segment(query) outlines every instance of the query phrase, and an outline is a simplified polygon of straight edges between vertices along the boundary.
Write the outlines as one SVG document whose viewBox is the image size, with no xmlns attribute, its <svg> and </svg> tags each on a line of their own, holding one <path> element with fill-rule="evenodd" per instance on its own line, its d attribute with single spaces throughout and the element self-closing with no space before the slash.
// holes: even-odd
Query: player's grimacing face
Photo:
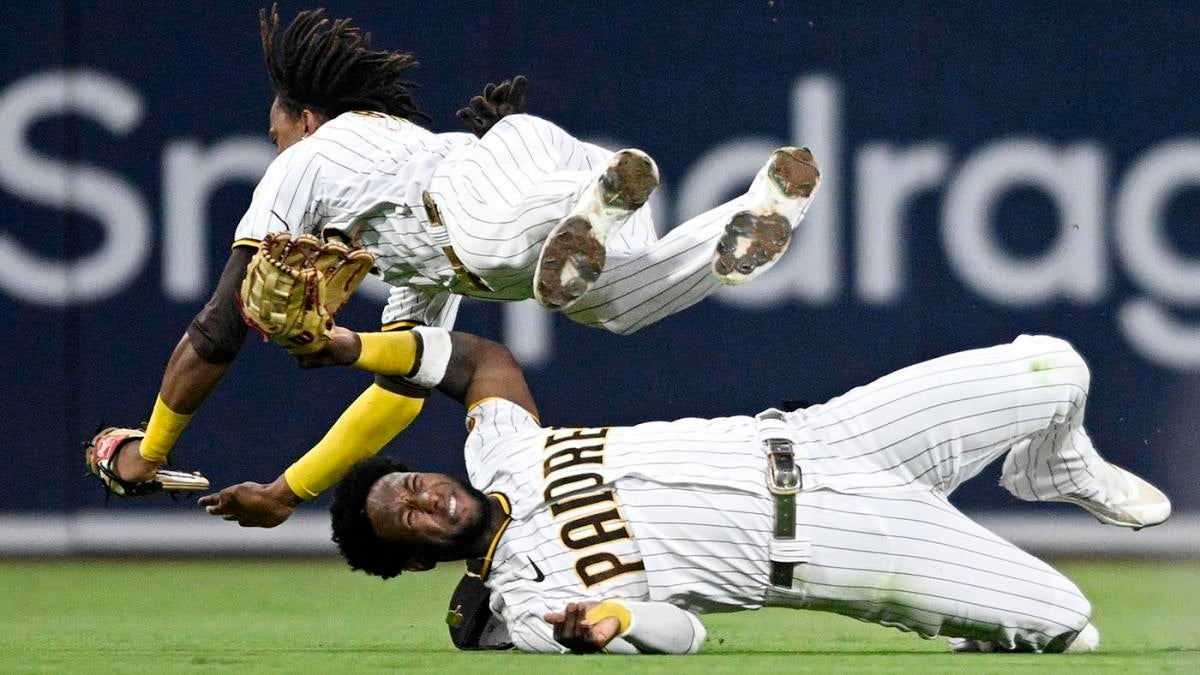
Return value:
<svg viewBox="0 0 1200 675">
<path fill-rule="evenodd" d="M 378 480 L 368 493 L 366 511 L 376 535 L 385 540 L 415 546 L 456 550 L 472 543 L 463 539 L 473 538 L 486 514 L 486 504 L 477 493 L 448 475 L 432 473 L 398 472 L 386 475 Z"/>
<path fill-rule="evenodd" d="M 272 104 L 269 115 L 269 135 L 279 154 L 305 136 L 305 125 L 301 115 L 293 115 L 284 108 L 276 97 Z"/>
</svg>

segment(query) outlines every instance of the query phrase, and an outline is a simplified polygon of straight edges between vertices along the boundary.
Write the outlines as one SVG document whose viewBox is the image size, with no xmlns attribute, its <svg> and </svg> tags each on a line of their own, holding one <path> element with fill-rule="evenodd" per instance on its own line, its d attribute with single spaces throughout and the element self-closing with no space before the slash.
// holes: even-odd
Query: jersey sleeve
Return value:
<svg viewBox="0 0 1200 675">
<path fill-rule="evenodd" d="M 707 636 L 706 628 L 694 614 L 662 602 L 638 602 L 622 601 L 628 612 L 629 625 L 621 635 L 610 642 L 604 651 L 613 654 L 694 654 L 699 651 Z M 521 651 L 543 653 L 564 653 L 570 651 L 554 639 L 552 626 L 543 619 L 547 611 L 563 611 L 561 606 L 556 608 L 538 598 L 522 604 L 517 612 L 508 612 L 505 620 L 513 645 Z"/>
<path fill-rule="evenodd" d="M 487 440 L 502 437 L 523 431 L 540 429 L 540 422 L 534 415 L 515 403 L 506 399 L 491 397 L 472 403 L 467 412 L 467 427 L 476 440 Z"/>
<path fill-rule="evenodd" d="M 384 331 L 408 328 L 420 325 L 444 328 L 448 330 L 453 328 L 461 300 L 461 296 L 442 290 L 427 290 L 404 286 L 397 286 L 390 289 L 388 301 L 382 313 L 381 322 Z"/>
<path fill-rule="evenodd" d="M 541 600 L 533 600 L 522 605 L 519 612 L 504 611 L 504 621 L 509 633 L 510 642 L 520 651 L 538 653 L 565 653 L 570 651 L 553 638 L 553 627 L 542 618 L 550 608 Z"/>
<path fill-rule="evenodd" d="M 254 191 L 251 204 L 239 223 L 235 232 L 234 246 L 258 242 L 270 233 L 288 231 L 295 235 L 313 231 L 317 226 L 317 219 L 320 208 L 317 192 L 320 170 L 320 156 L 306 151 L 304 142 L 299 142 L 275 158 Z"/>
</svg>

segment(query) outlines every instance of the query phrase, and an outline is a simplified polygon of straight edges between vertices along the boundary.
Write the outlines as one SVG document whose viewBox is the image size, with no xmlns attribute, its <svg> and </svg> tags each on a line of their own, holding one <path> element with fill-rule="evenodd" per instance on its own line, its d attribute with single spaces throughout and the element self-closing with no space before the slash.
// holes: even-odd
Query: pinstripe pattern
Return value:
<svg viewBox="0 0 1200 675">
<path fill-rule="evenodd" d="M 1099 457 L 1081 426 L 1090 378 L 1087 366 L 1067 342 L 1045 336 L 1022 336 L 1011 344 L 954 354 L 906 368 L 819 405 L 784 415 L 798 442 L 806 489 L 798 500 L 799 536 L 811 542 L 811 558 L 797 568 L 795 593 L 772 590 L 772 604 L 831 611 L 929 636 L 946 635 L 992 641 L 1003 647 L 1042 650 L 1058 636 L 1071 636 L 1087 624 L 1091 606 L 1074 584 L 1049 567 L 974 523 L 946 501 L 953 490 L 1001 456 L 1005 456 L 1002 484 L 1021 500 L 1044 500 L 1063 495 L 1087 493 Z"/>
<path fill-rule="evenodd" d="M 460 299 L 446 292 L 458 283 L 449 261 L 427 232 L 428 223 L 421 197 L 438 163 L 454 148 L 474 140 L 467 134 L 435 134 L 403 120 L 379 114 L 346 113 L 322 125 L 314 134 L 282 152 L 270 166 L 254 193 L 252 204 L 239 225 L 234 238 L 258 240 L 270 232 L 288 230 L 296 234 L 333 230 L 347 234 L 374 254 L 381 278 L 394 287 L 382 317 L 382 324 L 409 319 L 431 325 L 452 326 Z"/>
<path fill-rule="evenodd" d="M 765 459 L 758 440 L 765 423 L 750 417 L 682 420 L 608 429 L 590 462 L 571 469 L 600 476 L 583 494 L 611 488 L 616 507 L 633 538 L 597 545 L 587 550 L 613 550 L 624 560 L 640 560 L 645 570 L 586 586 L 573 566 L 581 553 L 566 546 L 542 487 L 557 474 L 547 472 L 546 458 L 569 433 L 582 434 L 579 444 L 596 443 L 597 430 L 544 429 L 526 412 L 506 400 L 488 400 L 469 411 L 472 429 L 465 448 L 470 482 L 484 491 L 501 491 L 513 501 L 513 520 L 498 547 L 492 570 L 493 605 L 519 647 L 533 651 L 561 651 L 541 615 L 570 601 L 613 597 L 666 602 L 695 613 L 757 608 L 765 604 L 835 612 L 930 637 L 944 635 L 993 641 L 1004 647 L 1037 650 L 1062 648 L 1089 620 L 1090 604 L 1063 575 L 968 519 L 947 501 L 953 490 L 991 462 L 1005 455 L 1004 486 L 1024 500 L 1087 492 L 1099 458 L 1081 426 L 1089 379 L 1086 365 L 1068 344 L 1055 338 L 1023 336 L 1010 344 L 955 354 L 904 369 L 817 406 L 783 415 L 783 430 L 792 437 L 804 476 L 804 489 L 797 498 L 797 543 L 790 550 L 772 539 L 773 501 L 765 486 Z M 769 588 L 769 559 L 788 549 L 798 561 L 793 590 Z"/>
<path fill-rule="evenodd" d="M 388 301 L 383 312 L 381 323 L 385 325 L 399 321 L 412 321 L 423 325 L 449 328 L 454 325 L 462 296 L 443 292 L 431 292 L 425 289 L 408 286 L 395 286 L 390 289 Z"/>
<path fill-rule="evenodd" d="M 567 547 L 558 535 L 563 518 L 554 518 L 542 494 L 547 440 L 566 435 L 570 430 L 541 429 L 533 418 L 509 401 L 491 400 L 470 410 L 474 426 L 466 447 L 468 471 L 472 484 L 510 496 L 514 516 L 497 550 L 488 583 L 493 589 L 493 610 L 504 619 L 517 646 L 532 651 L 561 651 L 541 615 L 574 599 L 615 597 L 667 601 L 695 612 L 761 607 L 767 576 L 766 546 L 771 532 L 772 507 L 762 479 L 763 459 L 755 450 L 753 418 L 745 417 L 646 424 L 610 430 L 604 442 L 603 466 L 578 467 L 578 472 L 600 472 L 605 486 L 616 486 L 618 509 L 633 538 L 576 551 Z M 646 571 L 624 574 L 590 587 L 583 584 L 574 566 L 580 555 L 599 550 L 642 561 Z M 545 573 L 545 580 L 535 583 L 534 564 Z"/>
<path fill-rule="evenodd" d="M 906 368 L 822 404 L 788 414 L 806 449 L 805 484 L 848 492 L 935 488 L 947 494 L 1006 452 L 1002 483 L 1017 497 L 1028 500 L 1045 499 L 1078 492 L 1091 481 L 1094 466 L 1101 461 L 1081 427 L 1090 376 L 1086 364 L 1066 341 L 1040 336 L 1022 336 L 1011 344 L 954 354 Z"/>
<path fill-rule="evenodd" d="M 573 208 L 584 189 L 594 182 L 613 153 L 575 139 L 550 122 L 528 115 L 508 115 L 480 140 L 465 134 L 435 134 L 400 119 L 372 113 L 346 113 L 322 125 L 313 135 L 283 151 L 269 167 L 235 233 L 235 240 L 259 240 L 270 232 L 288 230 L 296 234 L 335 231 L 351 237 L 374 254 L 381 279 L 399 290 L 390 294 L 381 322 L 412 321 L 452 328 L 461 294 L 492 300 L 520 300 L 532 297 L 532 272 L 546 234 Z M 592 289 L 567 313 L 571 320 L 627 334 L 698 302 L 722 286 L 708 271 L 715 245 L 731 215 L 750 206 L 745 195 L 685 222 L 659 241 L 648 205 L 614 228 L 608 242 L 608 265 Z M 473 289 L 459 278 L 442 248 L 450 244 L 466 268 L 487 282 L 488 290 Z M 427 188 L 437 206 L 446 230 L 432 234 L 421 196 Z"/>
<path fill-rule="evenodd" d="M 484 279 L 495 292 L 486 296 L 494 299 L 524 299 L 532 296 L 532 275 L 545 235 L 573 209 L 585 187 L 595 181 L 613 153 L 577 140 L 552 123 L 526 114 L 504 117 L 480 142 L 454 150 L 436 170 L 429 190 L 441 210 L 456 252 L 467 267 Z M 567 313 L 572 320 L 625 335 L 693 305 L 722 286 L 709 271 L 716 243 L 733 214 L 753 206 L 744 195 L 684 222 L 659 241 L 649 206 L 637 210 L 610 235 L 606 267 L 595 284 Z M 793 223 L 798 224 L 802 214 L 794 214 Z"/>
<path fill-rule="evenodd" d="M 798 534 L 811 542 L 811 558 L 797 568 L 794 592 L 772 591 L 771 605 L 829 611 L 931 637 L 942 635 L 989 640 L 1007 648 L 1042 650 L 1056 637 L 1073 634 L 1088 624 L 1090 604 L 1073 583 L 1039 560 L 994 535 L 948 504 L 938 490 L 904 493 L 904 499 L 818 490 L 803 493 L 797 507 Z"/>
</svg>

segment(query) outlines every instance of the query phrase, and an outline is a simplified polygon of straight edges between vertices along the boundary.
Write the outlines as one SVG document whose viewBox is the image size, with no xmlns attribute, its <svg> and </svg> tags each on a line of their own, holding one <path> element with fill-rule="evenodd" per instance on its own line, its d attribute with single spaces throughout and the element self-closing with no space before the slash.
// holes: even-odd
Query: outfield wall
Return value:
<svg viewBox="0 0 1200 675">
<path fill-rule="evenodd" d="M 456 130 L 454 111 L 489 80 L 527 73 L 530 109 L 582 137 L 614 146 L 638 145 L 659 159 L 664 184 L 652 204 L 663 230 L 741 190 L 775 145 L 810 145 L 823 165 L 824 185 L 790 252 L 771 274 L 627 338 L 583 328 L 530 305 L 465 302 L 458 326 L 507 342 L 524 363 L 546 423 L 570 427 L 755 412 L 784 398 L 823 400 L 912 362 L 1033 332 L 1060 335 L 1075 344 L 1093 367 L 1087 424 L 1101 452 L 1162 485 L 1180 509 L 1200 509 L 1200 159 L 1200 13 L 1193 2 L 807 2 L 776 0 L 573 3 L 502 0 L 493 2 L 331 1 L 330 12 L 357 17 L 381 45 L 416 51 L 422 66 L 412 74 L 435 131 Z M 265 131 L 270 91 L 261 61 L 256 10 L 264 2 L 8 1 L 0 31 L 0 281 L 0 425 L 0 514 L 57 513 L 58 522 L 75 522 L 102 499 L 83 476 L 79 442 L 100 423 L 135 424 L 148 416 L 170 351 L 214 284 L 255 183 L 273 156 Z M 315 441 L 369 380 L 358 372 L 300 372 L 282 351 L 251 339 L 232 372 L 185 433 L 172 459 L 204 470 L 217 486 L 273 478 Z M 435 396 L 418 422 L 388 449 L 423 468 L 461 473 L 462 418 L 458 406 Z M 992 511 L 1008 501 L 989 473 L 955 495 L 966 508 Z M 381 289 L 368 286 L 339 320 L 357 329 L 377 326 Z M 113 511 L 180 516 L 192 506 L 157 500 L 116 504 Z"/>
</svg>

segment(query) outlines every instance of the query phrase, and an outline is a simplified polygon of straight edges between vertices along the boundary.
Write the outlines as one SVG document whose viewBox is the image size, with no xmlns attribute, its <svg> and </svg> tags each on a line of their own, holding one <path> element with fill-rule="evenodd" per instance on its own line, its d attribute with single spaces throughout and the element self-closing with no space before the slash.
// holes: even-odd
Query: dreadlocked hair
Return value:
<svg viewBox="0 0 1200 675">
<path fill-rule="evenodd" d="M 336 486 L 330 509 L 332 524 L 332 538 L 350 567 L 384 579 L 395 577 L 403 572 L 412 557 L 408 547 L 381 539 L 375 532 L 366 512 L 366 503 L 369 492 L 378 480 L 389 474 L 408 470 L 404 464 L 382 456 L 375 456 L 357 463 Z"/>
<path fill-rule="evenodd" d="M 319 112 L 329 119 L 351 110 L 370 110 L 404 118 L 415 123 L 427 122 L 431 119 L 419 109 L 412 93 L 416 85 L 401 76 L 417 64 L 412 53 L 372 50 L 370 33 L 363 33 L 348 17 L 330 21 L 323 9 L 301 11 L 285 30 L 279 42 L 279 10 L 276 2 L 269 13 L 265 9 L 259 10 L 260 26 L 265 62 L 280 104 L 290 113 L 297 115 L 306 108 Z"/>
</svg>

